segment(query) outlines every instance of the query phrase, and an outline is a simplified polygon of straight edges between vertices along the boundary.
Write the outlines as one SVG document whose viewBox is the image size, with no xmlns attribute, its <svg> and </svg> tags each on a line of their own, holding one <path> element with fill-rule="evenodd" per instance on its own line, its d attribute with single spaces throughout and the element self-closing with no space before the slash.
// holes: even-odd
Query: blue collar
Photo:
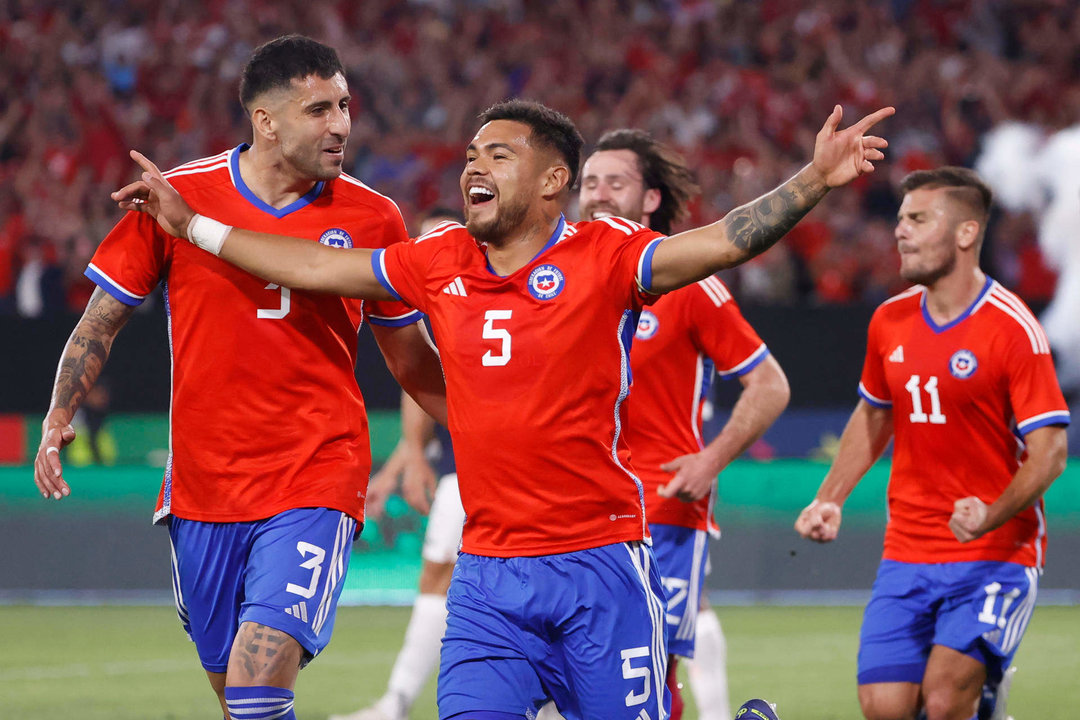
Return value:
<svg viewBox="0 0 1080 720">
<path fill-rule="evenodd" d="M 556 227 L 553 233 L 545 244 L 540 250 L 526 265 L 530 264 L 533 262 L 559 241 L 565 229 L 566 225 L 565 215 L 561 214 Z M 498 274 L 492 267 L 489 261 L 486 261 L 486 265 L 489 272 L 499 277 L 505 277 Z"/>
<path fill-rule="evenodd" d="M 312 203 L 319 197 L 325 186 L 325 182 L 319 181 L 304 195 L 283 208 L 275 208 L 262 200 L 245 184 L 240 172 L 239 161 L 240 154 L 250 148 L 250 144 L 242 143 L 232 151 L 230 159 L 230 171 L 235 186 L 242 196 L 258 209 L 280 219 L 291 213 L 301 209 Z"/>
<path fill-rule="evenodd" d="M 955 326 L 970 316 L 976 307 L 981 303 L 993 284 L 993 280 L 990 276 L 986 276 L 986 281 L 982 289 L 976 298 L 966 310 L 958 317 L 944 325 L 938 325 L 933 319 L 928 311 L 926 303 L 927 291 L 924 289 L 920 304 L 923 317 L 925 322 L 935 333 L 939 334 Z"/>
</svg>

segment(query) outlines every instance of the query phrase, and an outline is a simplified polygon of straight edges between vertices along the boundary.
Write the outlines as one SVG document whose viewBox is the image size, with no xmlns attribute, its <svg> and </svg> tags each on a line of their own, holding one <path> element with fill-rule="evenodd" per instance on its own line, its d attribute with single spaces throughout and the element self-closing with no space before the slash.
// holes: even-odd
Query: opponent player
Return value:
<svg viewBox="0 0 1080 720">
<path fill-rule="evenodd" d="M 840 529 L 842 503 L 895 435 L 883 558 L 864 617 L 858 659 L 858 696 L 867 720 L 914 718 L 921 709 L 929 720 L 967 720 L 975 716 L 1005 720 L 1004 696 L 994 694 L 1016 651 L 1032 613 L 1046 545 L 1042 495 L 1064 468 L 1066 457 L 1065 425 L 1070 421 L 1042 329 L 1023 301 L 980 271 L 978 259 L 991 202 L 991 192 L 974 172 L 960 167 L 915 172 L 904 179 L 896 233 L 903 277 L 917 285 L 881 304 L 871 320 L 859 402 L 841 438 L 839 452 L 813 502 L 801 514 L 794 526 L 802 536 L 821 542 L 832 541 Z M 980 703 L 984 683 L 988 688 L 988 702 Z"/>
<path fill-rule="evenodd" d="M 148 159 L 133 153 L 146 170 L 143 180 L 113 194 L 123 208 L 149 211 L 171 234 L 188 234 L 200 247 L 283 284 L 371 298 L 400 298 L 429 314 L 447 379 L 449 421 L 467 520 L 450 590 L 438 694 L 441 718 L 522 718 L 551 697 L 567 718 L 667 718 L 664 595 L 648 544 L 642 486 L 629 470 L 622 405 L 629 388 L 628 348 L 639 312 L 659 294 L 693 283 L 766 250 L 832 189 L 872 170 L 887 142 L 864 132 L 894 111 L 886 107 L 840 132 L 838 105 L 817 137 L 813 162 L 771 193 L 732 211 L 722 221 L 666 239 L 639 225 L 609 219 L 568 226 L 561 211 L 576 177 L 582 140 L 569 119 L 537 103 L 511 101 L 490 107 L 468 149 L 460 184 L 466 201 L 466 227 L 444 226 L 414 241 L 371 253 L 370 263 L 332 258 L 309 242 L 234 228 L 192 212 Z"/>
<path fill-rule="evenodd" d="M 394 375 L 438 414 L 442 382 L 438 361 L 415 324 L 420 314 L 396 302 L 369 305 L 261 280 L 161 232 L 151 218 L 128 213 L 104 240 L 85 273 L 99 285 L 64 350 L 35 465 L 35 480 L 44 496 L 67 496 L 58 450 L 72 440 L 71 417 L 99 375 L 112 341 L 131 313 L 160 281 L 164 290 L 173 359 L 170 453 L 154 519 L 168 525 L 173 548 L 173 582 L 178 611 L 227 716 L 293 718 L 293 687 L 299 668 L 328 644 L 356 525 L 361 521 L 370 460 L 365 408 L 354 375 L 357 331 L 366 314 Z M 300 236 L 342 259 L 354 253 L 353 243 L 380 248 L 406 239 L 403 221 L 394 203 L 340 172 L 350 128 L 349 93 L 335 50 L 303 37 L 287 35 L 257 49 L 243 72 L 239 96 L 252 121 L 254 142 L 178 168 L 168 175 L 197 208 L 248 226 Z"/>
<path fill-rule="evenodd" d="M 731 720 L 725 664 L 726 645 L 719 620 L 708 604 L 703 583 L 708 558 L 707 533 L 719 534 L 712 515 L 718 474 L 764 433 L 786 407 L 790 394 L 786 376 L 763 342 L 742 315 L 723 281 L 712 276 L 688 287 L 667 294 L 641 313 L 630 358 L 634 383 L 628 402 L 627 440 L 634 469 L 645 487 L 645 500 L 653 547 L 668 596 L 666 619 L 669 629 L 668 685 L 673 697 L 672 717 L 678 720 L 682 704 L 676 677 L 676 656 L 692 658 L 687 671 L 702 720 Z M 664 234 L 688 214 L 687 203 L 698 189 L 682 158 L 641 130 L 621 129 L 604 134 L 583 167 L 579 202 L 584 220 L 619 217 L 635 220 Z M 738 378 L 744 388 L 723 430 L 707 445 L 702 444 L 702 404 L 708 393 L 714 368 L 722 379 Z"/>
</svg>

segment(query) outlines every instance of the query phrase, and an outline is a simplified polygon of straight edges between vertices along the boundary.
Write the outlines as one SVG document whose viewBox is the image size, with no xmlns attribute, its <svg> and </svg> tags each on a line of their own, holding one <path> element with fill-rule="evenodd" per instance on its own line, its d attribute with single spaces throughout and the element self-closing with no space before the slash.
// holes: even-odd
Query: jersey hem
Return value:
<svg viewBox="0 0 1080 720">
<path fill-rule="evenodd" d="M 633 532 L 611 537 L 596 538 L 574 542 L 540 546 L 532 546 L 517 548 L 495 547 L 491 548 L 474 545 L 463 539 L 461 552 L 482 557 L 512 558 L 517 557 L 534 557 L 563 554 L 598 548 L 625 542 L 651 542 L 651 537 L 640 532 Z"/>
</svg>

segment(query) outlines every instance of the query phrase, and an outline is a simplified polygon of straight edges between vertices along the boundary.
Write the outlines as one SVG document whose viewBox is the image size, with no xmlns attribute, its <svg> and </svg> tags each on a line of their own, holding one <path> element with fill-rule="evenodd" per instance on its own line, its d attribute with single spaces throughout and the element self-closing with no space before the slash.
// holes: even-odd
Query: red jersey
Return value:
<svg viewBox="0 0 1080 720">
<path fill-rule="evenodd" d="M 744 318 L 723 281 L 714 276 L 666 295 L 640 315 L 631 357 L 634 384 L 628 403 L 629 421 L 626 432 L 634 469 L 644 484 L 649 522 L 716 531 L 713 510 L 716 487 L 704 498 L 694 503 L 658 496 L 657 489 L 671 480 L 673 474 L 661 470 L 659 466 L 683 455 L 698 453 L 704 446 L 702 435 L 702 410 L 714 370 L 723 380 L 738 377 L 752 370 L 769 354 L 766 346 Z"/>
<path fill-rule="evenodd" d="M 295 291 L 269 283 L 162 231 L 150 216 L 132 211 L 123 218 L 100 245 L 85 273 L 112 296 L 129 305 L 140 304 L 159 282 L 163 285 L 172 359 L 172 380 L 170 453 L 154 520 L 170 515 L 207 522 L 235 522 L 261 519 L 297 507 L 325 507 L 340 510 L 361 521 L 371 460 L 365 407 L 354 376 L 358 330 L 365 316 L 364 303 L 324 294 Z M 165 175 L 195 210 L 225 223 L 258 231 L 302 237 L 336 247 L 384 247 L 408 238 L 395 203 L 347 175 L 317 184 L 303 197 L 281 210 L 265 204 L 248 189 L 238 171 L 241 147 L 178 167 Z M 421 316 L 397 302 L 368 308 L 370 321 L 390 325 L 413 323 Z"/>
<path fill-rule="evenodd" d="M 501 557 L 549 555 L 648 537 L 641 484 L 629 469 L 629 454 L 624 435 L 624 403 L 630 384 L 629 349 L 640 309 L 655 298 L 641 290 L 651 286 L 651 254 L 662 236 L 636 224 L 614 218 L 568 225 L 563 217 L 548 243 L 530 263 L 504 278 L 494 273 L 484 251 L 461 225 L 446 222 L 411 243 L 396 245 L 373 255 L 374 270 L 385 287 L 428 315 L 440 352 L 446 380 L 449 423 L 466 520 L 463 531 L 463 550 L 473 554 Z"/>
<path fill-rule="evenodd" d="M 1055 375 L 1048 342 L 1036 318 L 1018 297 L 990 279 L 972 306 L 954 321 L 939 327 L 925 310 L 925 287 L 916 286 L 883 303 L 876 311 L 869 326 L 867 351 L 859 393 L 872 406 L 892 409 L 895 439 L 888 495 L 889 518 L 885 538 L 884 557 L 891 560 L 926 563 L 970 561 L 1002 561 L 1042 567 L 1046 542 L 1043 499 L 981 538 L 962 545 L 947 527 L 957 499 L 973 495 L 990 504 L 1005 490 L 1023 460 L 1023 435 L 1040 426 L 1068 424 L 1070 417 Z"/>
</svg>

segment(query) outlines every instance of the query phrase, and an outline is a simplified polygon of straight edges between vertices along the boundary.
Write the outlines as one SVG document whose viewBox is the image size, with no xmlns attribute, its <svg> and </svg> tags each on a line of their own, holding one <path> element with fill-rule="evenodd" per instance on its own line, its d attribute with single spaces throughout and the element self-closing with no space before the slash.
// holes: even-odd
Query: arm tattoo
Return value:
<svg viewBox="0 0 1080 720">
<path fill-rule="evenodd" d="M 134 308 L 121 304 L 98 287 L 94 292 L 82 317 L 76 326 L 63 352 L 55 380 L 52 407 L 67 410 L 72 416 L 85 396 L 95 384 L 108 357 L 115 336 L 126 322 Z"/>
<path fill-rule="evenodd" d="M 822 183 L 808 178 L 805 169 L 782 185 L 769 193 L 728 213 L 722 221 L 727 237 L 733 245 L 746 254 L 746 259 L 756 256 L 772 246 L 824 197 L 829 188 Z"/>
</svg>

